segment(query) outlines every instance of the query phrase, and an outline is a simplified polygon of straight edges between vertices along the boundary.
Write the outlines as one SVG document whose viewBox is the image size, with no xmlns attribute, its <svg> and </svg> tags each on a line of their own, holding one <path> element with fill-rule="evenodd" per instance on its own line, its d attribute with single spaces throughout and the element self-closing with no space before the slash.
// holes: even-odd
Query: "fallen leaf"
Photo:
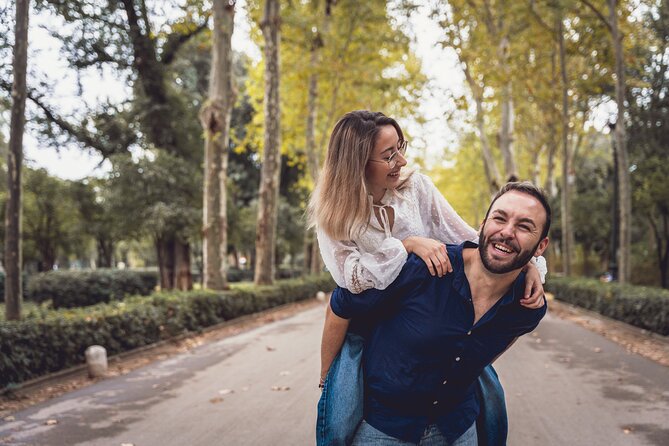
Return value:
<svg viewBox="0 0 669 446">
<path fill-rule="evenodd" d="M 121 443 L 121 446 L 136 446 L 132 443 Z"/>
<path fill-rule="evenodd" d="M 221 395 L 227 395 L 235 392 L 231 389 L 223 389 L 218 392 Z"/>
<path fill-rule="evenodd" d="M 595 353 L 599 353 L 603 350 L 601 348 L 597 347 L 593 349 Z"/>
<path fill-rule="evenodd" d="M 278 374 L 281 376 L 286 376 L 291 375 L 291 372 L 289 371 L 282 371 Z"/>
<path fill-rule="evenodd" d="M 45 424 L 46 425 L 51 426 L 49 425 L 54 425 L 58 424 L 58 420 L 54 419 L 50 419 L 46 421 Z"/>
<path fill-rule="evenodd" d="M 271 389 L 273 391 L 286 391 L 290 390 L 290 387 L 288 386 L 272 386 Z"/>
<path fill-rule="evenodd" d="M 15 421 L 15 417 L 13 416 L 8 416 L 4 418 L 4 421 L 8 422 Z"/>
<path fill-rule="evenodd" d="M 631 427 L 626 427 L 622 429 L 625 434 L 629 434 L 633 432 L 635 430 Z"/>
<path fill-rule="evenodd" d="M 242 386 L 242 391 L 247 391 L 249 388 L 249 386 L 244 386 L 243 388 Z"/>
<path fill-rule="evenodd" d="M 542 342 L 541 338 L 538 338 L 534 341 L 537 343 L 541 343 Z"/>
<path fill-rule="evenodd" d="M 219 403 L 224 401 L 224 399 L 220 397 L 215 397 L 209 400 L 209 402 L 213 404 Z"/>
<path fill-rule="evenodd" d="M 275 348 L 270 346 L 266 346 L 266 350 L 269 351 L 274 351 L 277 349 Z"/>
</svg>

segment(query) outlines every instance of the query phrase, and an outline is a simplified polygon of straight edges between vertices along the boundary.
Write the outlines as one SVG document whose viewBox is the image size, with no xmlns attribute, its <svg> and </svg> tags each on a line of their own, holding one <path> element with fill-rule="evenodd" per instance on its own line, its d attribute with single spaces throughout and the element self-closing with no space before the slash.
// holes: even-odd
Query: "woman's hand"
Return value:
<svg viewBox="0 0 669 446">
<path fill-rule="evenodd" d="M 423 237 L 412 236 L 401 241 L 408 253 L 414 253 L 422 259 L 426 264 L 431 275 L 441 277 L 446 274 L 452 272 L 452 267 L 444 244 L 436 240 Z"/>
<path fill-rule="evenodd" d="M 541 279 L 541 276 L 535 264 L 529 263 L 526 268 L 525 289 L 525 296 L 520 301 L 521 304 L 526 307 L 532 309 L 542 308 L 545 303 L 544 298 L 544 291 Z"/>
</svg>

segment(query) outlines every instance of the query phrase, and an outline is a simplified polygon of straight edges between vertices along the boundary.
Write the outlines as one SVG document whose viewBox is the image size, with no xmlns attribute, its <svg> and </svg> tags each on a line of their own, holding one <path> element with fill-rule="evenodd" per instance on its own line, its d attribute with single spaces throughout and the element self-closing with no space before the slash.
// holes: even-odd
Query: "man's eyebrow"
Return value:
<svg viewBox="0 0 669 446">
<path fill-rule="evenodd" d="M 536 223 L 531 218 L 525 217 L 519 219 L 519 222 L 531 224 L 532 226 L 536 228 Z M 496 209 L 492 211 L 492 215 L 493 214 L 497 213 L 506 218 L 508 215 L 504 210 L 500 209 Z"/>
<path fill-rule="evenodd" d="M 536 225 L 534 221 L 530 218 L 526 218 L 528 217 L 519 219 L 519 222 L 525 223 L 529 223 L 530 224 L 534 227 L 536 227 Z"/>
</svg>

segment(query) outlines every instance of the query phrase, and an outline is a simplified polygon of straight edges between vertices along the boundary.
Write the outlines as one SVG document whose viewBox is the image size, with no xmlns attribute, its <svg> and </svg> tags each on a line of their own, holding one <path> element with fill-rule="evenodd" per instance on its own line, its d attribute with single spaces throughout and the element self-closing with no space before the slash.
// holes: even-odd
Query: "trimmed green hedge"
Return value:
<svg viewBox="0 0 669 446">
<path fill-rule="evenodd" d="M 75 271 L 52 271 L 31 276 L 24 294 L 26 299 L 40 303 L 51 299 L 54 308 L 71 308 L 94 305 L 122 299 L 127 295 L 148 295 L 153 292 L 158 282 L 158 273 L 154 271 L 145 271 L 106 269 Z"/>
<path fill-rule="evenodd" d="M 602 283 L 595 279 L 572 278 L 560 278 L 550 277 L 544 289 L 554 294 L 557 299 L 594 311 L 608 317 L 663 335 L 669 335 L 669 290 L 658 288 L 630 285 L 622 285 L 615 283 Z"/>
<path fill-rule="evenodd" d="M 258 287 L 251 284 L 241 284 L 228 291 L 161 292 L 148 297 L 131 297 L 126 300 L 97 305 L 81 309 L 51 311 L 19 322 L 0 322 L 0 388 L 15 384 L 53 372 L 84 363 L 85 359 L 84 352 L 87 347 L 95 344 L 104 346 L 110 356 L 189 332 L 194 332 L 221 322 L 281 305 L 313 297 L 319 291 L 331 291 L 335 285 L 329 274 L 296 279 L 277 281 L 275 285 Z"/>
</svg>

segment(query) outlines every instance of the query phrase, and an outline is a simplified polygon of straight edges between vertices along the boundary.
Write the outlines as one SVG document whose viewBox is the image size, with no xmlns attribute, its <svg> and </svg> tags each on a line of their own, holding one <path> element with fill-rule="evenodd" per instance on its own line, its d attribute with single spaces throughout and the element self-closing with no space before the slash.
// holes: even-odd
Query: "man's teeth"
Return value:
<svg viewBox="0 0 669 446">
<path fill-rule="evenodd" d="M 498 244 L 494 244 L 494 247 L 497 249 L 506 253 L 510 253 L 513 251 L 503 246 Z"/>
</svg>

